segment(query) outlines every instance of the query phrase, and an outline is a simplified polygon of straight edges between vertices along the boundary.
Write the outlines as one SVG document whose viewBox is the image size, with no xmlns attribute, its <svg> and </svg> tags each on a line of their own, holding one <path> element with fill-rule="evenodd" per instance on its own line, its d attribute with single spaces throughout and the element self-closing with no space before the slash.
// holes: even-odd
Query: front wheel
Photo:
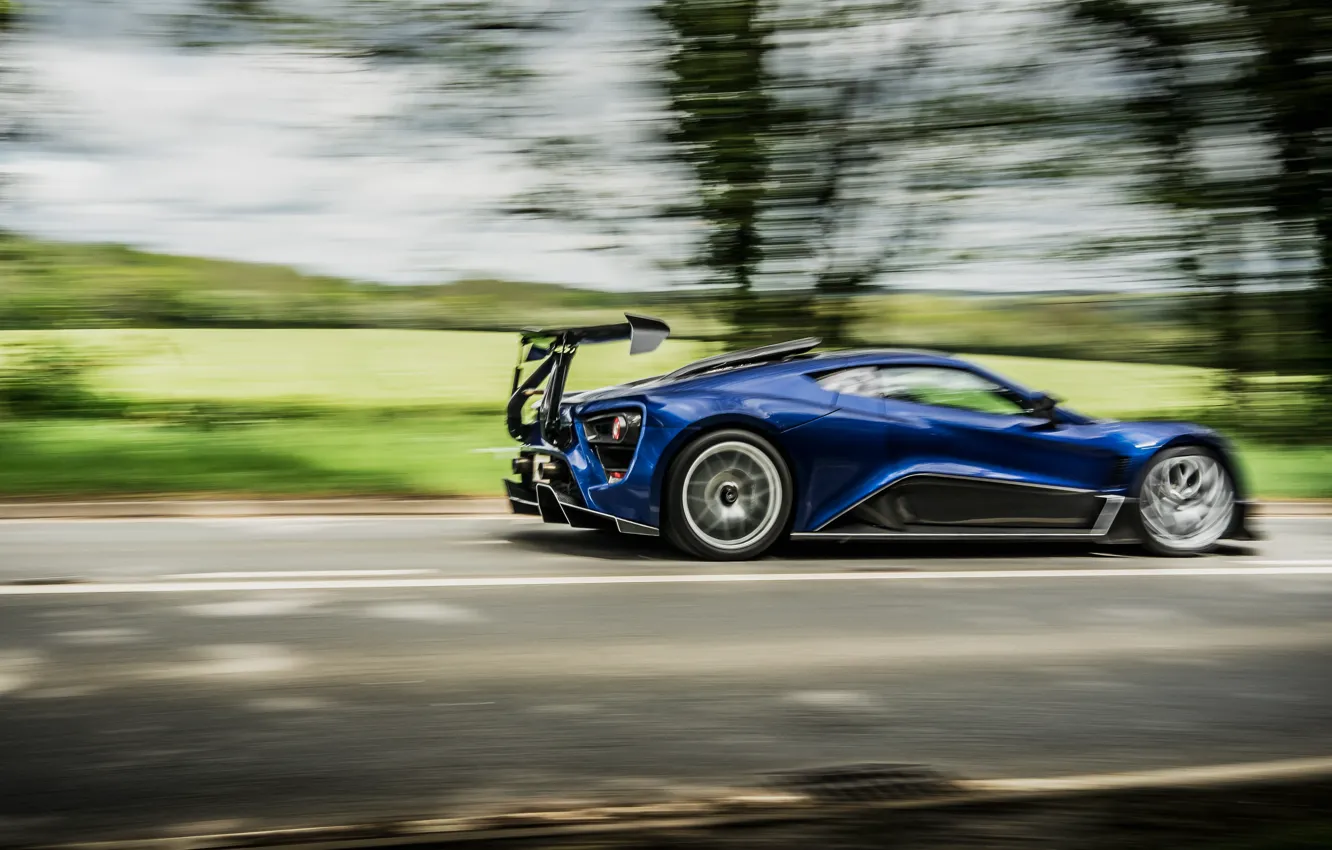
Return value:
<svg viewBox="0 0 1332 850">
<path fill-rule="evenodd" d="M 727 430 L 706 434 L 687 446 L 673 462 L 667 482 L 665 533 L 669 541 L 686 552 L 710 560 L 741 560 L 757 557 L 775 543 L 785 531 L 794 496 L 791 476 L 783 459 L 769 442 L 749 431 Z"/>
<path fill-rule="evenodd" d="M 1142 474 L 1139 486 L 1139 511 L 1144 544 L 1157 555 L 1180 556 L 1201 554 L 1213 549 L 1231 525 L 1235 507 L 1235 488 L 1231 477 L 1219 459 L 1211 452 L 1196 446 L 1162 451 L 1151 460 Z"/>
</svg>

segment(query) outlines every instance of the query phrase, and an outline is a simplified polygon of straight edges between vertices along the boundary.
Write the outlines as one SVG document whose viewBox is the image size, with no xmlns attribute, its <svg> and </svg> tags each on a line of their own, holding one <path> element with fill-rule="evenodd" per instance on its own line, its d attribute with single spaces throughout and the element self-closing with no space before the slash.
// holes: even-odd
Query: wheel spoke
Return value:
<svg viewBox="0 0 1332 850">
<path fill-rule="evenodd" d="M 733 539 L 737 536 L 734 531 L 734 514 L 724 511 L 722 521 L 721 528 L 725 536 L 729 539 Z"/>
<path fill-rule="evenodd" d="M 708 530 L 716 532 L 724 525 L 724 517 L 722 513 L 709 504 L 705 504 L 703 507 L 704 514 L 703 514 Z"/>
</svg>

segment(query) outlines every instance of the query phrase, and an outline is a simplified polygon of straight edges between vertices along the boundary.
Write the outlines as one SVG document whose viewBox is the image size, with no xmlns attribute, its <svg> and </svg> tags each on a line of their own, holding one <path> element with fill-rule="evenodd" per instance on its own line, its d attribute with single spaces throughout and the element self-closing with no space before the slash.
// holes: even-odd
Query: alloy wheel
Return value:
<svg viewBox="0 0 1332 850">
<path fill-rule="evenodd" d="M 711 548 L 729 551 L 743 549 L 769 532 L 780 516 L 783 495 L 781 477 L 771 458 L 759 447 L 745 442 L 727 441 L 709 447 L 694 460 L 686 473 L 683 492 L 684 516 L 692 531 Z"/>
<path fill-rule="evenodd" d="M 1143 483 L 1140 495 L 1140 510 L 1145 530 L 1163 546 L 1176 551 L 1203 551 L 1218 541 L 1230 525 L 1234 510 L 1234 489 L 1229 476 L 1219 461 L 1210 455 L 1189 453 L 1170 456 L 1155 464 L 1149 471 Z"/>
</svg>

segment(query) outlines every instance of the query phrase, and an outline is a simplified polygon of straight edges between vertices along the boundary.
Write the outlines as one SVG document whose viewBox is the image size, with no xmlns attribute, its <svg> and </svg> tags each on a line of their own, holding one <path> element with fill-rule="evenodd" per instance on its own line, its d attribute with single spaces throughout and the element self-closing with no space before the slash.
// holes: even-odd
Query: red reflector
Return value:
<svg viewBox="0 0 1332 850">
<path fill-rule="evenodd" d="M 609 472 L 608 475 L 609 479 L 613 481 L 618 481 L 623 479 L 625 474 L 624 472 Z"/>
<path fill-rule="evenodd" d="M 623 438 L 627 424 L 626 419 L 622 416 L 616 416 L 613 421 L 611 436 L 614 441 L 619 441 Z"/>
</svg>

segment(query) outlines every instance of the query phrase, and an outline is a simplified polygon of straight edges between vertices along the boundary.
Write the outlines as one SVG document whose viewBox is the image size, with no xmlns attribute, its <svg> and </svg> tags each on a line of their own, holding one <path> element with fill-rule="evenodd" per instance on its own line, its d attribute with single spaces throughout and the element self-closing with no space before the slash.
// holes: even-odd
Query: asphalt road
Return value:
<svg viewBox="0 0 1332 850">
<path fill-rule="evenodd" d="M 1332 519 L 1267 519 L 1268 541 L 1199 560 L 1162 560 L 1067 548 L 793 546 L 756 564 L 716 565 L 683 561 L 654 541 L 621 539 L 505 518 L 0 522 L 0 843 L 146 836 L 457 814 L 501 800 L 663 796 L 698 787 L 745 784 L 766 770 L 867 761 L 918 762 L 965 777 L 1046 776 L 1332 755 Z"/>
</svg>

